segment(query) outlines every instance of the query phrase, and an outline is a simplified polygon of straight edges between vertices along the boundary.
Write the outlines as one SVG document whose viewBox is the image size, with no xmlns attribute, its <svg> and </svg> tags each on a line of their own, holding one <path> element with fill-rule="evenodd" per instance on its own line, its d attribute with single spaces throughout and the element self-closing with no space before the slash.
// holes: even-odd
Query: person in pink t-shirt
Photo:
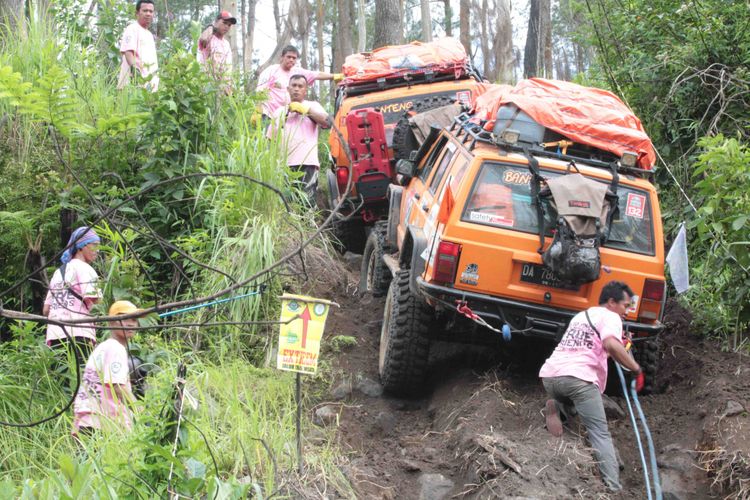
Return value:
<svg viewBox="0 0 750 500">
<path fill-rule="evenodd" d="M 330 128 L 330 117 L 319 103 L 306 100 L 308 86 L 306 78 L 302 75 L 293 75 L 290 80 L 288 90 L 291 100 L 290 104 L 276 110 L 268 130 L 268 138 L 272 137 L 283 129 L 282 145 L 287 151 L 287 164 L 292 171 L 304 173 L 302 181 L 303 188 L 311 205 L 314 205 L 317 186 L 318 171 L 320 166 L 318 155 L 318 138 L 319 128 Z"/>
<path fill-rule="evenodd" d="M 262 107 L 262 115 L 267 119 L 271 119 L 279 108 L 283 107 L 290 103 L 290 97 L 288 93 L 290 78 L 294 75 L 302 75 L 306 80 L 308 84 L 312 84 L 315 80 L 330 80 L 339 81 L 344 78 L 342 73 L 333 74 L 308 70 L 295 66 L 299 57 L 299 50 L 291 44 L 282 49 L 280 64 L 268 66 L 259 76 L 256 91 L 268 91 L 268 98 Z"/>
<path fill-rule="evenodd" d="M 98 275 L 91 265 L 97 258 L 100 239 L 94 230 L 84 226 L 73 231 L 61 259 L 62 266 L 53 273 L 43 308 L 43 314 L 51 320 L 65 321 L 83 319 L 90 316 L 90 309 L 102 297 L 98 287 Z M 47 345 L 56 351 L 61 365 L 67 366 L 67 359 L 70 354 L 75 358 L 78 365 L 82 366 L 96 343 L 96 331 L 90 324 L 80 324 L 64 327 L 50 322 L 47 326 L 46 339 Z"/>
<path fill-rule="evenodd" d="M 117 88 L 122 89 L 129 83 L 135 70 L 145 82 L 145 87 L 154 92 L 158 90 L 159 80 L 158 73 L 158 64 L 155 40 L 149 29 L 154 17 L 154 7 L 153 0 L 138 0 L 136 4 L 136 20 L 132 22 L 126 27 L 119 44 L 119 49 L 122 56 Z"/>
<path fill-rule="evenodd" d="M 615 450 L 608 427 L 601 395 L 605 389 L 607 377 L 607 360 L 610 356 L 637 377 L 638 391 L 643 385 L 643 376 L 640 366 L 624 348 L 622 321 L 632 304 L 633 291 L 624 283 L 612 280 L 603 287 L 599 300 L 599 306 L 593 307 L 574 316 L 557 347 L 541 368 L 539 375 L 550 398 L 544 407 L 548 432 L 559 438 L 563 432 L 561 414 L 565 417 L 579 415 L 587 431 L 604 482 L 611 491 L 619 491 L 621 487 L 619 480 L 619 468 Z"/>
<path fill-rule="evenodd" d="M 232 56 L 230 44 L 226 37 L 232 27 L 237 23 L 237 19 L 231 15 L 228 11 L 221 11 L 217 16 L 212 26 L 206 29 L 199 39 L 197 59 L 208 74 L 218 81 L 225 81 L 224 91 L 228 94 L 232 93 L 229 79 L 229 75 L 232 70 Z"/>
<path fill-rule="evenodd" d="M 134 335 L 135 330 L 129 329 L 139 326 L 136 318 L 109 322 L 111 337 L 96 347 L 87 361 L 80 385 L 74 401 L 74 417 L 72 434 L 77 437 L 81 434 L 90 434 L 98 429 L 132 428 L 132 414 L 129 406 L 135 401 L 130 381 L 129 368 L 128 340 Z M 109 309 L 109 317 L 136 313 L 140 310 L 129 301 L 116 301 Z"/>
</svg>

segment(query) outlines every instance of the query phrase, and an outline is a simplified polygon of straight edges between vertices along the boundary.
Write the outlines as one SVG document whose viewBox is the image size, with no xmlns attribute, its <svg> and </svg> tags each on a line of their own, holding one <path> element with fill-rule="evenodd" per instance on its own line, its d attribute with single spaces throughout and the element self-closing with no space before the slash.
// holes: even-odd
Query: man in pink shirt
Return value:
<svg viewBox="0 0 750 500">
<path fill-rule="evenodd" d="M 301 74 L 291 76 L 288 88 L 291 101 L 288 105 L 277 109 L 274 113 L 268 132 L 269 139 L 277 134 L 279 130 L 283 130 L 282 139 L 282 145 L 287 151 L 287 164 L 291 170 L 304 173 L 302 181 L 304 190 L 312 207 L 315 203 L 315 195 L 317 188 L 318 171 L 320 166 L 318 155 L 318 138 L 319 128 L 330 128 L 330 117 L 319 103 L 306 100 L 308 85 L 307 79 Z"/>
<path fill-rule="evenodd" d="M 110 338 L 98 345 L 87 361 L 80 385 L 74 401 L 73 435 L 88 434 L 101 429 L 123 429 L 130 430 L 132 426 L 132 415 L 129 406 L 135 401 L 129 375 L 128 342 L 133 336 L 135 330 L 127 329 L 139 326 L 136 318 L 109 322 L 110 330 Z M 124 315 L 139 312 L 138 308 L 129 301 L 116 301 L 109 309 L 109 316 Z"/>
<path fill-rule="evenodd" d="M 157 54 L 155 41 L 153 35 L 148 29 L 153 21 L 154 13 L 154 7 L 153 0 L 139 0 L 136 4 L 136 19 L 127 26 L 120 41 L 120 51 L 122 58 L 117 88 L 122 89 L 128 84 L 136 70 L 139 77 L 145 81 L 144 87 L 154 92 L 158 90 L 159 83 Z"/>
<path fill-rule="evenodd" d="M 607 360 L 609 356 L 637 377 L 638 391 L 643 385 L 643 375 L 640 367 L 624 348 L 622 321 L 632 304 L 633 291 L 624 282 L 612 281 L 603 286 L 598 305 L 575 315 L 555 350 L 542 367 L 539 374 L 550 399 L 546 402 L 545 411 L 548 432 L 559 438 L 563 432 L 560 416 L 571 417 L 578 414 L 586 428 L 604 482 L 611 491 L 619 491 L 621 487 L 619 480 L 619 468 L 615 450 L 608 427 L 601 396 L 605 389 L 607 377 Z"/>
<path fill-rule="evenodd" d="M 232 70 L 232 58 L 231 47 L 226 37 L 231 27 L 237 23 L 237 19 L 231 15 L 228 11 L 221 11 L 217 16 L 212 26 L 206 29 L 201 36 L 198 42 L 198 52 L 197 57 L 198 61 L 203 67 L 208 74 L 218 81 L 222 81 L 226 82 L 225 93 L 231 93 L 231 89 L 229 85 L 229 75 Z"/>
<path fill-rule="evenodd" d="M 268 91 L 268 98 L 262 108 L 262 115 L 266 118 L 272 118 L 277 110 L 289 104 L 290 98 L 287 90 L 290 83 L 290 78 L 294 75 L 302 75 L 309 85 L 316 80 L 330 80 L 339 81 L 344 78 L 342 73 L 333 74 L 307 70 L 300 67 L 295 66 L 299 57 L 298 48 L 288 44 L 282 51 L 280 63 L 269 66 L 259 76 L 256 91 Z"/>
</svg>

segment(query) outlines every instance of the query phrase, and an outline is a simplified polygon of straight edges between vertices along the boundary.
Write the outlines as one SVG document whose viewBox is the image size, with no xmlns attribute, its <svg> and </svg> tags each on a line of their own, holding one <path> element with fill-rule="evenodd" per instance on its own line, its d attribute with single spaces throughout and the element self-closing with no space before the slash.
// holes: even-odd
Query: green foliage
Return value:
<svg viewBox="0 0 750 500">
<path fill-rule="evenodd" d="M 698 156 L 693 173 L 697 204 L 700 208 L 689 226 L 697 232 L 697 237 L 691 248 L 692 254 L 700 264 L 695 267 L 700 280 L 697 289 L 690 298 L 695 310 L 707 329 L 722 332 L 745 328 L 750 320 L 750 194 L 746 191 L 750 181 L 750 147 L 734 138 L 720 137 L 705 138 L 698 143 L 703 152 Z M 707 302 L 716 307 L 706 307 Z"/>
</svg>

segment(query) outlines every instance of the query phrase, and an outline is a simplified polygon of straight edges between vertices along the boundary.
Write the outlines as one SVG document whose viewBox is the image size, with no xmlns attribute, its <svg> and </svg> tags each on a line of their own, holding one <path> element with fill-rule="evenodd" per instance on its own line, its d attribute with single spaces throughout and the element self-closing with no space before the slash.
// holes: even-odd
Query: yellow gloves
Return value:
<svg viewBox="0 0 750 500">
<path fill-rule="evenodd" d="M 308 113 L 310 109 L 310 105 L 305 103 L 297 102 L 291 102 L 288 108 L 290 112 L 295 112 L 304 115 Z"/>
<path fill-rule="evenodd" d="M 336 82 L 343 80 L 344 76 L 344 74 L 342 73 L 334 73 L 333 76 L 333 81 Z"/>
</svg>

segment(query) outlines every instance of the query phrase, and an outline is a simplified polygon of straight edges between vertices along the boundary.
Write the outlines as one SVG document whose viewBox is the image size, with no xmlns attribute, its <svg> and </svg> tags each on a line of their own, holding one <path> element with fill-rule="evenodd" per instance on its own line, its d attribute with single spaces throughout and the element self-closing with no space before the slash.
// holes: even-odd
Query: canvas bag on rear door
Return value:
<svg viewBox="0 0 750 500">
<path fill-rule="evenodd" d="M 602 231 L 604 227 L 609 226 L 611 210 L 617 208 L 617 196 L 608 190 L 606 185 L 587 178 L 579 173 L 575 173 L 547 179 L 548 188 L 539 193 L 540 198 L 550 198 L 558 214 L 555 234 L 551 244 L 542 254 L 543 263 L 561 280 L 572 285 L 580 285 L 598 279 L 601 267 L 600 245 L 606 238 Z M 616 192 L 616 184 L 612 185 Z"/>
</svg>

